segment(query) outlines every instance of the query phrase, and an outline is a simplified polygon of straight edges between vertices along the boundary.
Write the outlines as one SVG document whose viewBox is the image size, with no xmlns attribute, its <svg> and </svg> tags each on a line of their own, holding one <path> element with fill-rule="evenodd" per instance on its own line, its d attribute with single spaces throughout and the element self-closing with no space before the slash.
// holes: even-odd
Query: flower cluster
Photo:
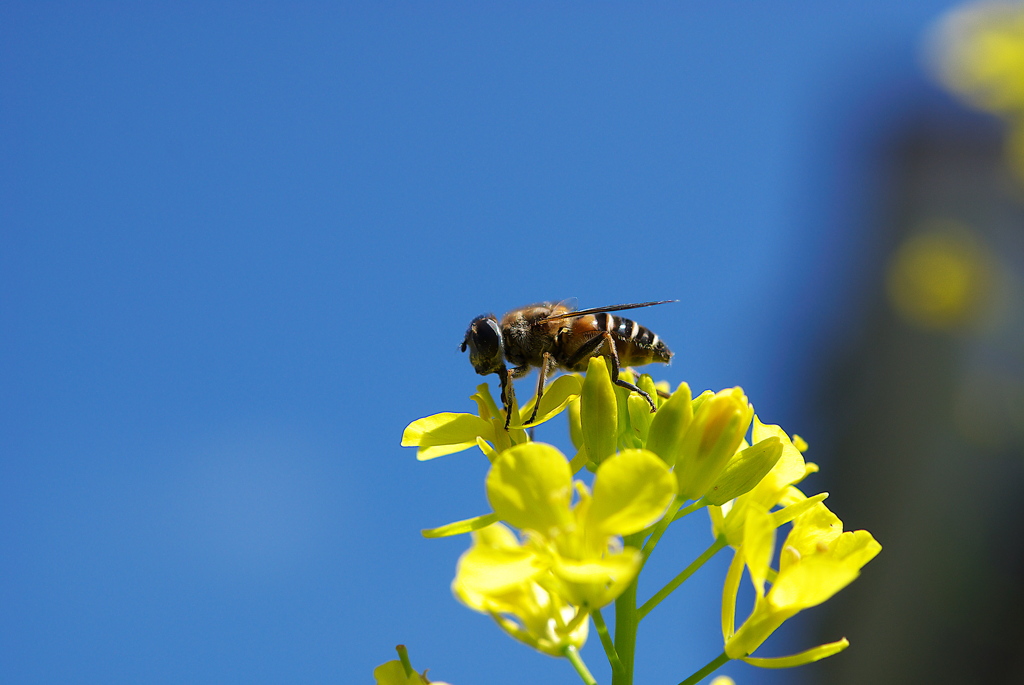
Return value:
<svg viewBox="0 0 1024 685">
<path fill-rule="evenodd" d="M 769 635 L 799 611 L 820 604 L 850 583 L 881 547 L 867 531 L 843 532 L 841 522 L 825 505 L 826 493 L 808 496 L 795 486 L 818 468 L 804 460 L 805 442 L 776 426 L 763 423 L 740 387 L 693 395 L 684 382 L 674 392 L 626 369 L 622 377 L 643 389 L 656 401 L 656 413 L 641 396 L 613 384 L 605 358 L 592 358 L 586 374 L 561 376 L 547 388 L 537 412 L 539 424 L 565 411 L 576 452 L 570 460 L 553 446 L 533 441 L 523 422 L 534 406 L 512 407 L 509 426 L 484 383 L 472 397 L 478 410 L 474 414 L 442 413 L 415 421 L 404 432 L 402 445 L 417 447 L 420 460 L 478 447 L 491 463 L 484 487 L 493 511 L 423 532 L 428 538 L 472 532 L 472 546 L 460 558 L 452 588 L 456 597 L 470 608 L 490 616 L 510 636 L 542 652 L 568 659 L 586 684 L 594 682 L 579 653 L 593 622 L 612 668 L 614 684 L 631 682 L 637 625 L 653 609 L 718 551 L 732 548 L 735 553 L 724 583 L 722 611 L 723 653 L 683 682 L 693 684 L 732 658 L 771 668 L 796 666 L 834 654 L 847 646 L 845 639 L 779 659 L 752 656 Z M 714 537 L 712 544 L 667 585 L 638 607 L 636 578 L 670 524 L 703 508 L 709 512 Z M 737 594 L 745 569 L 755 589 L 755 602 L 749 617 L 736 628 Z M 600 609 L 615 602 L 616 638 L 610 637 Z M 777 531 L 790 526 L 775 565 Z M 591 488 L 573 477 L 585 469 L 594 472 Z"/>
</svg>

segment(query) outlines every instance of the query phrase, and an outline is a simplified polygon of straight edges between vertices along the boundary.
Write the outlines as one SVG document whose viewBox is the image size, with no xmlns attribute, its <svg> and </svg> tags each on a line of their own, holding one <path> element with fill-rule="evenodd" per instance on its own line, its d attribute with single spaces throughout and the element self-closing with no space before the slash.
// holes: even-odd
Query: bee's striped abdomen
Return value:
<svg viewBox="0 0 1024 685">
<path fill-rule="evenodd" d="M 607 313 L 599 313 L 594 316 L 597 330 L 603 330 L 610 333 L 616 345 L 616 350 L 621 364 L 626 366 L 647 364 L 655 361 L 665 363 L 670 361 L 672 353 L 654 332 L 632 320 Z"/>
</svg>

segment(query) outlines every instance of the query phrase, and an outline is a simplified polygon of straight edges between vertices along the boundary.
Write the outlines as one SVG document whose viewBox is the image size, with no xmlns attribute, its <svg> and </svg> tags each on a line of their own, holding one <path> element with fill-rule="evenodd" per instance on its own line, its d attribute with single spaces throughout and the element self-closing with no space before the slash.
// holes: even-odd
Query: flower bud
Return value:
<svg viewBox="0 0 1024 685">
<path fill-rule="evenodd" d="M 709 491 L 703 497 L 711 505 L 721 505 L 728 501 L 746 493 L 752 489 L 767 475 L 782 456 L 783 448 L 780 438 L 770 437 L 737 453 L 727 464 L 724 470 Z"/>
<path fill-rule="evenodd" d="M 667 401 L 663 402 L 651 421 L 647 439 L 646 448 L 656 454 L 670 466 L 674 464 L 681 449 L 683 437 L 693 417 L 690 387 L 686 383 L 682 383 Z"/>
<path fill-rule="evenodd" d="M 617 449 L 626 449 L 634 446 L 627 441 L 624 445 L 621 437 L 632 435 L 632 430 L 630 424 L 630 413 L 628 407 L 629 398 L 637 395 L 629 389 L 613 384 L 613 388 L 615 395 L 618 424 L 617 435 Z M 636 380 L 632 369 L 622 369 L 619 374 L 618 379 L 634 385 Z"/>
<path fill-rule="evenodd" d="M 574 447 L 578 450 L 583 446 L 583 440 L 581 418 L 581 401 L 577 398 L 569 403 L 567 408 L 569 432 L 571 441 Z"/>
<path fill-rule="evenodd" d="M 655 414 L 650 413 L 650 406 L 645 399 L 636 393 L 631 393 L 627 401 L 627 407 L 629 416 L 630 430 L 626 435 L 622 436 L 622 441 L 630 444 L 622 446 L 629 448 L 641 448 L 646 440 L 651 422 Z"/>
<path fill-rule="evenodd" d="M 642 390 L 648 393 L 657 406 L 659 406 L 664 402 L 658 394 L 658 389 L 652 377 L 648 374 L 641 374 L 641 375 L 636 384 Z"/>
<path fill-rule="evenodd" d="M 682 440 L 675 471 L 679 485 L 679 496 L 688 499 L 699 499 L 713 485 L 740 446 L 753 418 L 753 409 L 740 387 L 718 392 L 702 401 Z"/>
<path fill-rule="evenodd" d="M 590 461 L 598 464 L 616 451 L 618 424 L 618 415 L 617 402 L 606 359 L 602 357 L 594 357 L 589 360 L 587 373 L 582 386 L 580 411 L 582 436 Z"/>
</svg>

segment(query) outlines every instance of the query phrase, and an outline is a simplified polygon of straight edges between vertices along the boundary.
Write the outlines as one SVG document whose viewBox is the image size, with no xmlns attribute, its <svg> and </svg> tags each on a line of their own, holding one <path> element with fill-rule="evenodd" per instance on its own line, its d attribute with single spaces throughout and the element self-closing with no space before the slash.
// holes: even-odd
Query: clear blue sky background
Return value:
<svg viewBox="0 0 1024 685">
<path fill-rule="evenodd" d="M 521 647 L 451 598 L 448 586 L 466 539 L 423 540 L 418 529 L 483 512 L 484 457 L 470 452 L 423 464 L 397 444 L 407 422 L 442 410 L 467 410 L 477 377 L 457 347 L 471 317 L 540 300 L 576 297 L 582 306 L 676 297 L 682 302 L 636 313 L 678 353 L 656 376 L 702 389 L 743 384 L 763 417 L 798 432 L 818 347 L 836 338 L 856 311 L 857 274 L 872 252 L 864 225 L 874 187 L 863 142 L 933 93 L 919 65 L 922 33 L 953 2 L 803 1 L 701 3 L 108 3 L 4 2 L 0 11 L 0 671 L 9 683 L 359 683 L 406 642 L 416 665 L 458 685 L 573 681 L 569 667 Z M 641 635 L 639 683 L 675 683 L 719 652 L 720 563 L 667 603 Z M 710 540 L 703 519 L 665 542 L 649 592 Z M 796 634 L 766 644 L 775 655 L 806 646 Z M 607 674 L 596 639 L 584 652 L 600 677 Z M 741 664 L 725 670 L 747 683 L 769 681 Z M 537 436 L 565 446 L 560 429 Z"/>
</svg>

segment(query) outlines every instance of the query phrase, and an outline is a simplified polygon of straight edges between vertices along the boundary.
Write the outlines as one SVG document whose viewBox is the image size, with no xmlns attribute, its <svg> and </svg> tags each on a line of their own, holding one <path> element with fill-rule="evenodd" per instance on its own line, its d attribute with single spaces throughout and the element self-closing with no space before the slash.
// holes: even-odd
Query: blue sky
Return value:
<svg viewBox="0 0 1024 685">
<path fill-rule="evenodd" d="M 675 362 L 654 375 L 701 389 L 743 385 L 763 418 L 799 432 L 818 348 L 836 340 L 853 317 L 872 250 L 870 143 L 918 106 L 945 98 L 929 85 L 919 57 L 923 33 L 951 2 L 579 3 L 5 3 L 0 10 L 0 305 L 4 322 L 0 356 L 0 667 L 12 683 L 370 682 L 372 668 L 406 642 L 416 664 L 455 684 L 571 681 L 569 666 L 527 651 L 451 598 L 448 586 L 466 540 L 423 541 L 418 530 L 483 512 L 484 457 L 469 452 L 423 464 L 397 445 L 404 425 L 425 414 L 472 409 L 467 398 L 479 380 L 457 347 L 472 316 L 537 301 L 577 297 L 581 307 L 670 298 L 681 302 L 636 313 L 674 349 Z M 722 568 L 708 569 L 651 619 L 640 682 L 677 682 L 720 651 L 716 614 Z M 668 578 L 690 545 L 701 550 L 709 535 L 703 520 L 672 541 L 680 555 L 651 570 Z M 596 639 L 583 655 L 603 675 Z M 726 670 L 743 679 L 768 680 L 739 665 Z M 781 635 L 775 653 L 805 645 Z M 561 431 L 537 436 L 565 446 Z"/>
</svg>

